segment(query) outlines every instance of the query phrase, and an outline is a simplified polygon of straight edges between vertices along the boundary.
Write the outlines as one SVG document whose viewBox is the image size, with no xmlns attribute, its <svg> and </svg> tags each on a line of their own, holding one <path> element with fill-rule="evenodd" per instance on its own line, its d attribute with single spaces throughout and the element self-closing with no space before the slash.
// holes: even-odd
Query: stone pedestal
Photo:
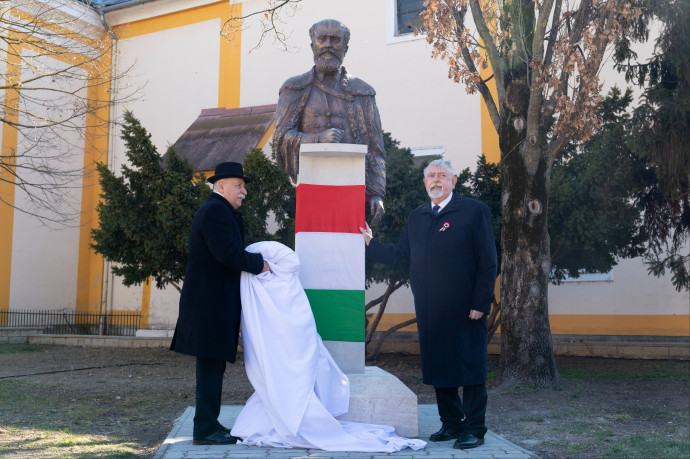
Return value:
<svg viewBox="0 0 690 459">
<path fill-rule="evenodd" d="M 301 261 L 300 280 L 310 301 L 319 333 L 335 361 L 351 381 L 349 412 L 339 418 L 344 420 L 394 426 L 398 435 L 416 437 L 418 432 L 417 396 L 397 378 L 377 367 L 364 367 L 365 353 L 364 338 L 365 324 L 364 301 L 365 279 L 364 240 L 359 229 L 365 226 L 365 160 L 368 146 L 364 145 L 342 144 L 302 144 L 300 150 L 295 229 L 296 233 L 295 250 Z"/>
<path fill-rule="evenodd" d="M 346 374 L 364 373 L 364 292 L 365 288 L 364 259 L 365 244 L 358 227 L 364 227 L 365 215 L 365 159 L 368 147 L 364 145 L 344 144 L 303 144 L 300 150 L 295 229 L 296 233 L 295 250 L 301 261 L 300 280 L 310 301 L 319 333 L 334 359 Z"/>
<path fill-rule="evenodd" d="M 377 367 L 367 366 L 363 374 L 349 374 L 350 384 L 350 397 L 349 412 L 337 419 L 350 421 L 393 426 L 398 435 L 408 437 L 418 437 L 418 417 L 417 396 L 395 376 Z"/>
</svg>

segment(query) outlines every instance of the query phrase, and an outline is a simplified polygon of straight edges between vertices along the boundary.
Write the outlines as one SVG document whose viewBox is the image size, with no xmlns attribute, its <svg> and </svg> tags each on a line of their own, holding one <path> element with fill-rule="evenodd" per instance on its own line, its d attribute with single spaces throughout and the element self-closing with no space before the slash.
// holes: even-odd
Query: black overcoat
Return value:
<svg viewBox="0 0 690 459">
<path fill-rule="evenodd" d="M 243 270 L 257 275 L 263 270 L 263 257 L 259 254 L 253 254 L 245 251 L 241 218 L 226 199 L 214 192 L 209 196 L 196 213 L 192 223 L 189 239 L 189 253 L 184 282 L 179 304 L 179 315 L 170 350 L 189 355 L 235 362 L 241 313 L 240 294 L 240 275 Z"/>
<path fill-rule="evenodd" d="M 410 213 L 404 232 L 397 246 L 382 243 L 372 239 L 366 251 L 367 258 L 390 265 L 409 266 L 411 287 L 416 311 L 424 383 L 438 387 L 456 387 L 485 383 L 487 356 L 487 316 L 490 311 L 496 277 L 497 257 L 489 207 L 480 201 L 464 197 L 454 192 L 451 200 L 437 216 L 433 214 L 430 203 L 426 203 Z M 477 320 L 469 319 L 470 309 L 484 312 L 484 318 Z"/>
</svg>

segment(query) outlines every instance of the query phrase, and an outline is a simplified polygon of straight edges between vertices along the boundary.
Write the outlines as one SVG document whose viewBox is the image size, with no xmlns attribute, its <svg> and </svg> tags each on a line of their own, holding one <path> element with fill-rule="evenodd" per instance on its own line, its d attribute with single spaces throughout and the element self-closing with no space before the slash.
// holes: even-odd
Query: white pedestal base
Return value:
<svg viewBox="0 0 690 459">
<path fill-rule="evenodd" d="M 347 374 L 350 381 L 350 397 L 349 412 L 337 419 L 350 421 L 393 426 L 398 435 L 413 438 L 418 436 L 418 417 L 417 396 L 395 376 L 377 367 L 367 366 L 363 374 Z"/>
<path fill-rule="evenodd" d="M 365 342 L 322 341 L 342 372 L 346 373 L 350 378 L 355 374 L 364 375 L 365 369 Z"/>
</svg>

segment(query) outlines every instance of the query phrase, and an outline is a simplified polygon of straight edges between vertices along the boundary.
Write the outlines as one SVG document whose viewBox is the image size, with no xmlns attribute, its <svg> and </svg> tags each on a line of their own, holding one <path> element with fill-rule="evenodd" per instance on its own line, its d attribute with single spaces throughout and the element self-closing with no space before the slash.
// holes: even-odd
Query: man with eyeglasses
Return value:
<svg viewBox="0 0 690 459">
<path fill-rule="evenodd" d="M 468 449 L 483 445 L 486 431 L 485 416 L 487 401 L 486 381 L 487 367 L 487 319 L 492 303 L 497 267 L 496 249 L 489 207 L 481 201 L 461 196 L 453 190 L 457 181 L 449 161 L 435 159 L 424 171 L 424 185 L 431 201 L 410 212 L 404 232 L 397 246 L 374 240 L 370 228 L 360 228 L 365 238 L 367 259 L 386 264 L 409 268 L 411 288 L 414 296 L 424 383 L 434 386 L 442 428 L 430 437 L 431 441 L 455 440 L 453 447 L 457 449 Z M 461 401 L 458 390 L 463 386 L 463 396 Z"/>
</svg>

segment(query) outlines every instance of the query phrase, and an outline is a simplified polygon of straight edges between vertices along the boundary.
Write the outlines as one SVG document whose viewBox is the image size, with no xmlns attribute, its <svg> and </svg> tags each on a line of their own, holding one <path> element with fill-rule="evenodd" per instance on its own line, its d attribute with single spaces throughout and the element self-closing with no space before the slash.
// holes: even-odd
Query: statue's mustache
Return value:
<svg viewBox="0 0 690 459">
<path fill-rule="evenodd" d="M 340 59 L 340 57 L 338 53 L 334 50 L 329 48 L 319 52 L 318 55 L 319 57 L 329 54 L 333 56 L 338 59 Z"/>
</svg>

